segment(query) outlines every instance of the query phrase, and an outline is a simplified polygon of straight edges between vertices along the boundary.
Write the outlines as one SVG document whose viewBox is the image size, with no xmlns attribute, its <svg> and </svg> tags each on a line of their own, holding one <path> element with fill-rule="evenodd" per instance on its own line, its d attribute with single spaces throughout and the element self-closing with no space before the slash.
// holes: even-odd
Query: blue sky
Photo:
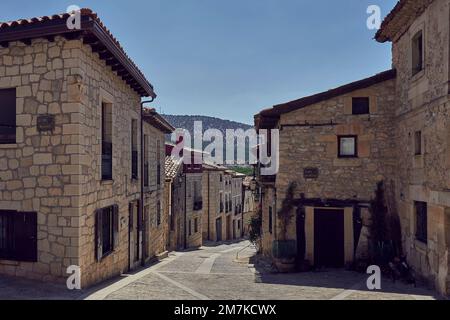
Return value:
<svg viewBox="0 0 450 320">
<path fill-rule="evenodd" d="M 391 68 L 391 44 L 380 44 L 373 40 L 374 31 L 366 28 L 367 7 L 372 4 L 380 5 L 383 17 L 395 6 L 396 0 L 281 0 L 87 0 L 43 0 L 39 1 L 11 0 L 2 0 L 0 6 L 0 20 L 5 21 L 64 12 L 70 4 L 92 8 L 119 40 L 129 55 L 138 65 L 154 86 L 158 97 L 154 105 L 165 113 L 180 114 L 203 114 L 252 124 L 254 114 L 264 108 L 335 87 Z"/>
</svg>

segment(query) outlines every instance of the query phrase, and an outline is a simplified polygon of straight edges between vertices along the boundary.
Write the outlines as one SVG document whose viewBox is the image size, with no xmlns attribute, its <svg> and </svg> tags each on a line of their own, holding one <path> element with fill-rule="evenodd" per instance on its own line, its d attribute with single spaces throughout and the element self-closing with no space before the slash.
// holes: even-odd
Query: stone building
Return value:
<svg viewBox="0 0 450 320">
<path fill-rule="evenodd" d="M 167 211 L 166 215 L 169 220 L 169 240 L 168 247 L 170 251 L 185 249 L 184 242 L 185 232 L 184 232 L 186 223 L 185 222 L 185 180 L 182 168 L 182 161 L 174 158 L 167 150 L 171 150 L 171 146 L 166 145 L 166 160 L 165 167 L 166 175 L 165 202 L 166 200 L 165 210 Z"/>
<path fill-rule="evenodd" d="M 202 183 L 203 187 L 203 195 L 204 203 L 202 220 L 203 218 L 203 241 L 222 241 L 222 215 L 224 212 L 224 202 L 223 198 L 224 176 L 225 168 L 217 165 L 205 163 L 203 165 L 203 179 Z"/>
<path fill-rule="evenodd" d="M 243 237 L 243 182 L 246 175 L 236 172 L 234 172 L 232 176 L 232 193 L 231 191 L 232 197 L 232 239 L 235 240 L 239 239 Z"/>
<path fill-rule="evenodd" d="M 396 188 L 395 193 L 402 226 L 403 247 L 409 262 L 415 270 L 436 287 L 440 293 L 450 294 L 450 262 L 449 258 L 450 238 L 450 103 L 449 99 L 450 87 L 450 0 L 428 0 L 406 1 L 402 0 L 394 9 L 385 20 L 375 39 L 380 42 L 392 41 L 393 64 L 397 72 L 395 91 L 396 105 L 395 111 L 396 163 Z"/>
<path fill-rule="evenodd" d="M 0 273 L 50 281 L 64 281 L 67 267 L 75 265 L 80 267 L 84 287 L 119 274 L 135 266 L 136 259 L 144 261 L 159 250 L 151 246 L 153 239 L 138 209 L 141 197 L 140 186 L 143 171 L 148 171 L 150 183 L 144 204 L 148 218 L 155 209 L 155 203 L 163 202 L 162 196 L 164 173 L 155 161 L 164 161 L 164 157 L 156 155 L 157 144 L 163 142 L 163 135 L 173 129 L 152 110 L 147 113 L 148 126 L 143 129 L 147 137 L 148 162 L 143 167 L 141 159 L 141 97 L 156 97 L 152 87 L 97 16 L 84 8 L 81 12 L 81 29 L 67 29 L 68 14 L 4 23 L 0 24 L 0 91 L 2 105 L 2 126 L 0 133 Z"/>
<path fill-rule="evenodd" d="M 253 216 L 256 212 L 257 203 L 254 189 L 253 191 L 251 185 L 254 178 L 249 176 L 248 176 L 244 178 L 242 194 L 243 194 L 243 207 L 242 216 L 243 232 L 243 236 L 246 237 L 249 235 L 249 229 L 251 220 Z"/>
<path fill-rule="evenodd" d="M 332 90 L 266 109 L 254 117 L 257 129 L 279 129 L 279 172 L 274 176 L 260 176 L 259 181 L 263 187 L 262 202 L 263 225 L 262 247 L 265 254 L 277 258 L 283 252 L 319 266 L 342 266 L 352 263 L 370 223 L 369 206 L 378 182 L 385 181 L 389 210 L 400 217 L 403 250 L 415 271 L 437 287 L 440 293 L 449 294 L 450 198 L 449 54 L 450 40 L 449 29 L 449 0 L 401 0 L 385 20 L 375 39 L 380 42 L 393 41 L 393 69 Z M 292 218 L 285 229 L 278 213 L 291 185 L 293 189 L 291 207 Z M 270 142 L 264 146 L 270 148 Z"/>
<path fill-rule="evenodd" d="M 171 227 L 170 237 L 171 241 L 170 247 L 180 249 L 194 248 L 202 246 L 202 232 L 203 222 L 202 218 L 203 208 L 203 188 L 202 184 L 203 174 L 203 166 L 201 160 L 203 153 L 186 147 L 182 147 L 182 141 L 176 145 L 166 144 L 166 156 L 168 160 L 166 168 L 167 171 L 173 171 L 171 174 L 174 178 L 169 177 L 169 181 L 173 195 L 167 195 L 173 199 L 170 204 L 172 207 L 169 213 L 174 224 Z M 173 151 L 175 147 L 180 147 L 180 154 L 174 156 Z"/>
</svg>

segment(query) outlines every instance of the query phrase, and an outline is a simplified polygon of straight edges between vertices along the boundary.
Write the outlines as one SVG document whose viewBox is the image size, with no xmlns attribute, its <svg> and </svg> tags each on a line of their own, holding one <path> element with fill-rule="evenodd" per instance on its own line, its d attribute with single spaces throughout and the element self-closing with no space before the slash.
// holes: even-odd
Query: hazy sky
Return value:
<svg viewBox="0 0 450 320">
<path fill-rule="evenodd" d="M 165 113 L 209 115 L 252 124 L 254 114 L 264 108 L 328 89 L 389 69 L 391 65 L 391 44 L 380 44 L 373 40 L 374 31 L 366 28 L 367 6 L 375 3 L 381 7 L 383 17 L 391 10 L 397 1 L 393 0 L 211 0 L 57 0 L 0 0 L 0 20 L 5 21 L 64 12 L 69 5 L 93 8 L 154 86 L 158 97 L 154 104 Z"/>
</svg>

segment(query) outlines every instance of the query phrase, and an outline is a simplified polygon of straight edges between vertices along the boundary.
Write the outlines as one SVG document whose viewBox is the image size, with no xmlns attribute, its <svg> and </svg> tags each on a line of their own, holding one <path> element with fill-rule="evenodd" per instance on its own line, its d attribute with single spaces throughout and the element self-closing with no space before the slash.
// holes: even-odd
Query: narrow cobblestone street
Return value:
<svg viewBox="0 0 450 320">
<path fill-rule="evenodd" d="M 255 253 L 254 248 L 246 241 L 228 244 L 207 245 L 198 250 L 172 253 L 168 258 L 159 263 L 132 274 L 120 277 L 89 291 L 73 292 L 55 286 L 37 285 L 33 282 L 4 278 L 0 279 L 0 299 L 78 299 L 101 300 L 211 300 L 249 300 L 258 299 L 267 300 L 271 299 L 296 300 L 314 299 L 355 300 L 428 300 L 437 298 L 434 292 L 420 287 L 416 288 L 398 282 L 394 283 L 385 279 L 382 283 L 382 290 L 374 292 L 364 289 L 367 277 L 363 274 L 342 270 L 334 270 L 293 274 L 273 274 L 256 270 L 249 260 Z"/>
</svg>

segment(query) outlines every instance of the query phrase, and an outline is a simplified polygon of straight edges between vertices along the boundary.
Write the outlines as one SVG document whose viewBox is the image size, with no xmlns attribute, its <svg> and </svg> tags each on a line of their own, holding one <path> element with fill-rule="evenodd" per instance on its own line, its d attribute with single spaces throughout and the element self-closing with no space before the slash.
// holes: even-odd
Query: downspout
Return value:
<svg viewBox="0 0 450 320">
<path fill-rule="evenodd" d="M 140 216 L 139 223 L 139 227 L 142 233 L 142 248 L 141 265 L 145 267 L 146 259 L 144 254 L 147 242 L 145 237 L 146 225 L 142 221 L 144 218 L 144 159 L 144 145 L 143 114 L 144 104 L 153 102 L 155 98 L 152 96 L 152 100 L 142 101 L 140 105 L 140 164 L 141 173 L 140 178 L 140 195 L 141 203 L 139 207 L 139 212 Z"/>
<path fill-rule="evenodd" d="M 187 175 L 185 172 L 184 177 L 184 198 L 185 202 L 184 200 L 184 249 L 187 249 L 187 209 Z"/>
</svg>

